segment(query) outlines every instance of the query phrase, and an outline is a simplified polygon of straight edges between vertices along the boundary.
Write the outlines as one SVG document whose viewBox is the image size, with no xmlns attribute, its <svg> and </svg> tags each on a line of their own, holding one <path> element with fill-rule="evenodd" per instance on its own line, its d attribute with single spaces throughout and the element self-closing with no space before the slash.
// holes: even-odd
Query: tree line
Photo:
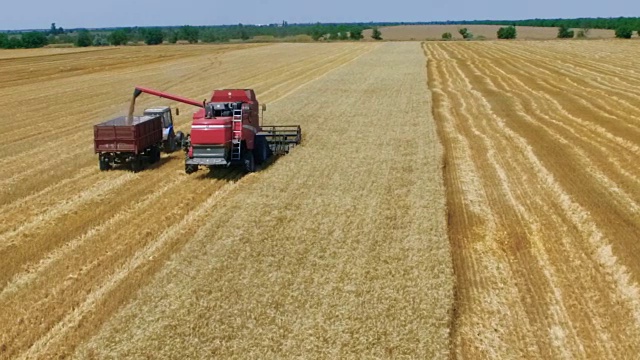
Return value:
<svg viewBox="0 0 640 360">
<path fill-rule="evenodd" d="M 555 27 L 559 29 L 557 38 L 571 38 L 575 37 L 582 38 L 586 38 L 590 29 L 597 29 L 614 30 L 617 38 L 631 38 L 636 30 L 640 36 L 640 17 L 618 17 L 616 18 L 601 18 L 547 19 L 509 20 L 487 20 L 467 21 L 445 22 L 434 22 L 431 24 L 446 25 L 508 25 L 503 31 L 511 31 L 509 27 L 523 26 L 538 27 Z M 505 36 L 510 36 L 512 33 L 507 32 Z M 498 38 L 507 38 L 509 37 L 500 37 L 500 33 Z M 574 31 L 571 28 L 580 30 Z"/>
<path fill-rule="evenodd" d="M 117 46 L 143 42 L 149 45 L 156 45 L 164 42 L 173 43 L 180 41 L 186 41 L 190 43 L 220 43 L 232 41 L 246 41 L 257 37 L 274 38 L 282 38 L 306 35 L 315 41 L 341 41 L 345 40 L 356 41 L 363 39 L 363 31 L 372 27 L 365 24 L 358 23 L 350 24 L 299 24 L 289 25 L 286 21 L 281 24 L 264 26 L 252 25 L 198 26 L 164 27 L 135 27 L 87 30 L 83 29 L 66 30 L 53 23 L 49 32 L 39 31 L 0 33 L 0 48 L 34 48 L 41 47 L 51 44 L 73 44 L 80 47 L 113 45 Z M 381 34 L 375 26 L 372 38 L 382 40 Z"/>
<path fill-rule="evenodd" d="M 517 35 L 517 31 L 515 26 L 509 25 L 510 26 L 500 28 L 497 32 L 497 39 L 516 39 Z M 474 35 L 466 27 L 458 29 L 458 33 L 462 36 L 464 40 L 474 40 Z M 442 34 L 442 40 L 452 40 L 453 36 L 450 32 L 446 32 Z"/>
<path fill-rule="evenodd" d="M 482 20 L 466 21 L 444 22 L 434 22 L 430 24 L 451 25 L 503 25 L 541 27 L 559 27 L 563 26 L 569 28 L 578 28 L 601 29 L 615 30 L 621 27 L 627 27 L 636 30 L 640 30 L 640 17 L 619 17 L 615 18 L 583 18 L 565 19 L 561 18 L 553 19 L 539 19 L 515 20 Z"/>
</svg>

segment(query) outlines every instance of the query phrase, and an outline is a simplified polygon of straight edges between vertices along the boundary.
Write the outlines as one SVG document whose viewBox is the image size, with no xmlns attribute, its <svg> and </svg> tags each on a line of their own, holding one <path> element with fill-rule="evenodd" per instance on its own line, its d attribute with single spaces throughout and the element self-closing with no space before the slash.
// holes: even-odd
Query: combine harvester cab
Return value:
<svg viewBox="0 0 640 360">
<path fill-rule="evenodd" d="M 188 174 L 195 172 L 203 165 L 211 169 L 219 167 L 241 166 L 248 172 L 256 171 L 256 165 L 262 164 L 275 154 L 279 155 L 288 153 L 291 147 L 298 145 L 301 140 L 301 131 L 300 126 L 260 126 L 260 112 L 266 111 L 266 105 L 260 106 L 252 89 L 233 89 L 215 90 L 210 101 L 201 103 L 193 100 L 142 87 L 137 87 L 134 93 L 134 100 L 142 92 L 181 102 L 202 108 L 194 114 L 190 133 L 183 142 L 183 147 L 186 153 L 185 170 Z"/>
</svg>

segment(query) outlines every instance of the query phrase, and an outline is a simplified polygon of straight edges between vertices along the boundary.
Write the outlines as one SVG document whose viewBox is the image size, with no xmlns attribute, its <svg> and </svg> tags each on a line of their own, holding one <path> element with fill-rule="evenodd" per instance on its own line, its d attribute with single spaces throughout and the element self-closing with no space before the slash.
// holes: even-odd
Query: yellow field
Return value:
<svg viewBox="0 0 640 360">
<path fill-rule="evenodd" d="M 632 42 L 592 42 L 496 43 L 431 43 L 425 45 L 435 116 L 446 151 L 445 175 L 449 214 L 449 233 L 457 282 L 456 313 L 453 330 L 453 348 L 458 358 L 636 358 L 640 350 L 639 236 L 640 232 L 640 170 L 637 159 L 640 151 L 639 60 L 640 52 Z"/>
<path fill-rule="evenodd" d="M 635 358 L 640 351 L 640 242 L 640 104 L 640 52 L 633 41 L 604 41 L 414 42 L 128 47 L 77 52 L 72 49 L 0 52 L 0 167 L 0 358 L 393 358 L 460 359 L 531 358 Z M 301 124 L 304 143 L 260 171 L 244 176 L 234 169 L 185 175 L 183 154 L 164 155 L 160 162 L 137 174 L 124 170 L 100 172 L 92 144 L 92 124 L 126 113 L 134 85 L 143 85 L 198 99 L 206 99 L 214 88 L 254 88 L 261 102 L 269 104 L 265 124 Z M 177 128 L 188 133 L 193 108 L 142 95 L 137 110 L 153 105 L 180 106 Z"/>
<path fill-rule="evenodd" d="M 47 56 L 15 61 L 0 69 L 2 108 L 0 158 L 4 170 L 0 176 L 0 257 L 1 357 L 31 358 L 74 354 L 83 357 L 141 355 L 196 357 L 324 355 L 330 357 L 369 355 L 376 357 L 407 354 L 429 358 L 446 358 L 449 352 L 449 326 L 453 295 L 453 276 L 445 223 L 445 194 L 440 169 L 442 151 L 431 116 L 424 55 L 417 44 L 282 44 L 270 46 L 246 46 L 127 48 L 64 56 L 64 62 Z M 205 98 L 213 88 L 252 87 L 269 106 L 266 123 L 301 123 L 305 142 L 291 153 L 260 172 L 243 177 L 236 171 L 201 172 L 192 176 L 184 175 L 182 155 L 164 156 L 160 164 L 138 174 L 123 171 L 99 172 L 92 146 L 92 123 L 124 113 L 134 84 L 143 84 L 195 98 Z M 191 113 L 183 106 L 177 127 L 187 132 Z M 167 101 L 143 96 L 138 108 Z"/>
</svg>

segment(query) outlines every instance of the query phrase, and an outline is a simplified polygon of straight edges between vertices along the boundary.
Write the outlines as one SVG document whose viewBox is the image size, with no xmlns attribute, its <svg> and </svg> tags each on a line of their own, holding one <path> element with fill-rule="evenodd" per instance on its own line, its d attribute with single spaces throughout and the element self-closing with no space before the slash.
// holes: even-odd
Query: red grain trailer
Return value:
<svg viewBox="0 0 640 360">
<path fill-rule="evenodd" d="M 159 161 L 163 142 L 163 124 L 160 116 L 123 116 L 98 124 L 94 125 L 94 150 L 99 156 L 99 164 L 102 171 L 109 170 L 115 164 L 129 163 L 133 172 L 137 172 L 141 170 L 145 161 L 152 163 Z"/>
</svg>

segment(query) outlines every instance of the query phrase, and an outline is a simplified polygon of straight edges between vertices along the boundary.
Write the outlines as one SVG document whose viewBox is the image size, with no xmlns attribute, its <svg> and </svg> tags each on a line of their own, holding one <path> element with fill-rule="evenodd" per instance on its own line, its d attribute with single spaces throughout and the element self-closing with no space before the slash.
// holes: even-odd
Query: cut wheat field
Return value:
<svg viewBox="0 0 640 360">
<path fill-rule="evenodd" d="M 639 104 L 640 52 L 632 42 L 606 41 L 488 42 L 417 42 L 131 47 L 78 51 L 0 52 L 0 167 L 0 358 L 378 358 L 469 359 L 634 358 L 640 351 L 640 242 L 640 108 Z M 204 100 L 214 88 L 253 88 L 267 108 L 264 124 L 301 124 L 303 144 L 259 171 L 248 175 L 232 169 L 185 175 L 181 152 L 163 156 L 160 162 L 139 173 L 117 170 L 100 173 L 92 145 L 92 124 L 126 113 L 134 85 L 143 85 Z M 193 108 L 144 95 L 137 110 L 153 105 L 178 106 L 177 129 L 188 132 Z"/>
<path fill-rule="evenodd" d="M 305 44 L 142 47 L 28 57 L 12 56 L 0 70 L 0 97 L 5 113 L 0 120 L 0 161 L 4 170 L 0 175 L 0 358 L 105 357 L 177 357 L 196 358 L 416 356 L 426 358 L 448 358 L 449 330 L 453 296 L 453 271 L 446 232 L 442 150 L 431 114 L 424 55 L 418 44 Z M 136 83 L 195 98 L 205 98 L 213 88 L 254 88 L 261 102 L 270 104 L 264 123 L 297 123 L 303 126 L 304 144 L 261 171 L 247 176 L 232 170 L 184 175 L 181 154 L 164 155 L 161 162 L 138 174 L 120 170 L 100 173 L 92 147 L 92 124 L 124 113 Z M 188 133 L 191 110 L 182 105 L 176 127 Z M 141 97 L 137 110 L 152 105 L 175 105 L 161 99 Z M 388 118 L 402 120 L 391 125 Z"/>
<path fill-rule="evenodd" d="M 637 164 L 640 153 L 640 91 L 639 50 L 631 43 L 605 41 L 601 42 L 493 43 L 427 43 L 424 48 L 428 63 L 430 87 L 433 93 L 434 114 L 445 149 L 445 178 L 449 219 L 448 228 L 456 277 L 456 309 L 452 334 L 454 356 L 467 359 L 488 358 L 636 358 L 640 348 L 640 295 L 638 287 L 640 239 L 640 169 Z"/>
</svg>

